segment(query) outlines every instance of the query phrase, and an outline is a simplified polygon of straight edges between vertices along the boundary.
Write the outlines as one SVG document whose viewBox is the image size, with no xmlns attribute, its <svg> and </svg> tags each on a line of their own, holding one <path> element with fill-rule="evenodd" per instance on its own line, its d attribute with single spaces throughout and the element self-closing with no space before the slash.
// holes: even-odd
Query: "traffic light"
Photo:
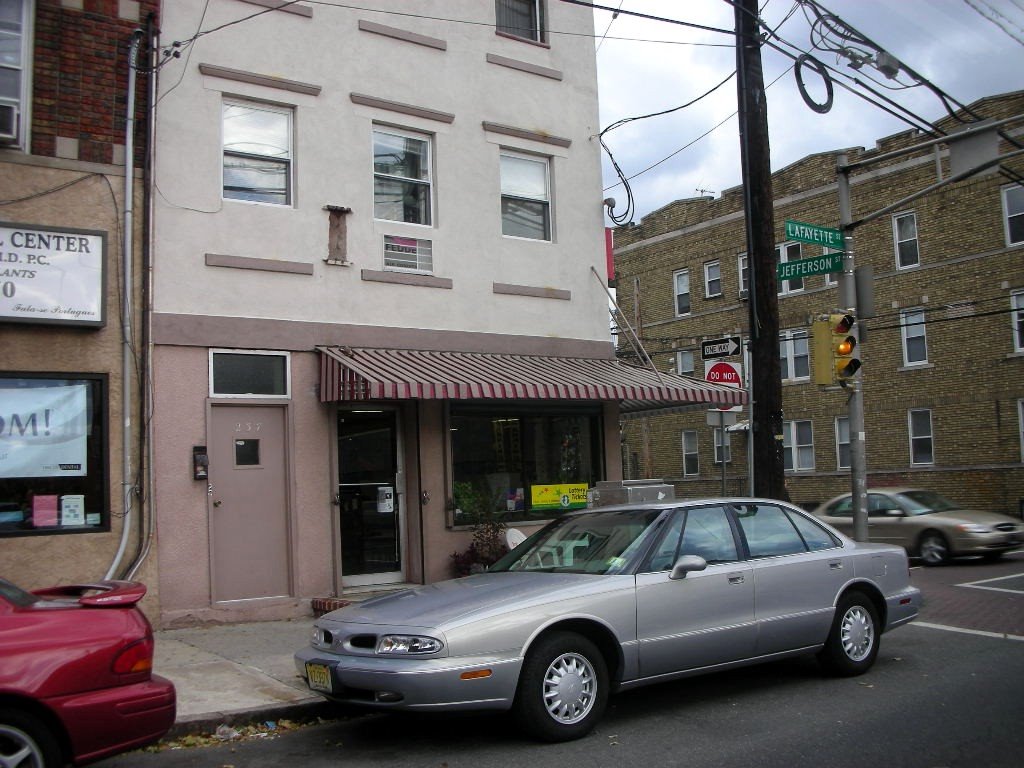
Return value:
<svg viewBox="0 0 1024 768">
<path fill-rule="evenodd" d="M 816 384 L 827 385 L 848 380 L 855 376 L 861 367 L 858 344 L 855 315 L 849 313 L 833 313 L 814 321 L 812 325 L 813 355 L 813 379 Z"/>
</svg>

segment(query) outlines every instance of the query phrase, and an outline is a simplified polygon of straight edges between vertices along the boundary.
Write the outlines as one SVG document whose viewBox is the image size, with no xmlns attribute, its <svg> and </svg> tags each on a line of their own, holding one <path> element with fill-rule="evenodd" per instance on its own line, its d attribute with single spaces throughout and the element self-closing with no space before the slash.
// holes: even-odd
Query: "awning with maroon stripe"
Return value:
<svg viewBox="0 0 1024 768">
<path fill-rule="evenodd" d="M 321 401 L 367 401 L 412 399 L 507 400 L 621 400 L 623 411 L 691 405 L 742 405 L 748 401 L 745 390 L 711 384 L 697 379 L 664 373 L 634 366 L 613 358 L 578 358 L 507 354 L 345 347 L 316 347 L 321 354 Z"/>
</svg>

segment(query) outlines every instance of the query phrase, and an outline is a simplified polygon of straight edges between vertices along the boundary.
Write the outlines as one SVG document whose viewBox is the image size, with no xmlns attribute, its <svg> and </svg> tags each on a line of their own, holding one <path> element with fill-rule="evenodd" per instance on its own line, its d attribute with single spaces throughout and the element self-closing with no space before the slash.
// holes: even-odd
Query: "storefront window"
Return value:
<svg viewBox="0 0 1024 768">
<path fill-rule="evenodd" d="M 107 489 L 106 377 L 102 375 L 83 375 L 19 373 L 0 375 L 0 536 L 84 532 L 109 529 Z"/>
<path fill-rule="evenodd" d="M 506 522 L 525 522 L 552 518 L 562 512 L 586 506 L 586 492 L 602 475 L 600 408 L 556 409 L 463 406 L 451 405 L 450 424 L 454 512 L 451 519 L 455 525 L 471 525 L 493 516 Z"/>
</svg>

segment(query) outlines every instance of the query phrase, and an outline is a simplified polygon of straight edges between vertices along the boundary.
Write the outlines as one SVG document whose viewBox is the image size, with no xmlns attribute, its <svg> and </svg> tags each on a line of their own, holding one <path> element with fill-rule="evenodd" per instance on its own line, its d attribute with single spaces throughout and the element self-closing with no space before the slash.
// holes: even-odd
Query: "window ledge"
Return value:
<svg viewBox="0 0 1024 768">
<path fill-rule="evenodd" d="M 935 368 L 935 364 L 929 363 L 916 363 L 902 366 L 896 370 L 900 372 L 906 372 L 918 370 L 926 370 Z"/>
<path fill-rule="evenodd" d="M 322 87 L 318 85 L 305 83 L 274 76 L 261 74 L 205 63 L 199 63 L 199 71 L 206 76 L 214 77 L 308 95 L 317 96 L 321 93 Z"/>
<path fill-rule="evenodd" d="M 1017 359 L 1024 358 L 1024 350 L 1016 350 L 1007 354 L 1006 357 L 1008 359 Z"/>
<path fill-rule="evenodd" d="M 550 44 L 546 42 L 534 40 L 530 38 L 516 35 L 498 30 L 496 30 L 495 33 L 497 37 L 524 43 L 538 47 L 547 49 L 551 48 Z"/>
<path fill-rule="evenodd" d="M 363 269 L 361 273 L 361 279 L 365 281 L 377 282 L 430 288 L 453 289 L 453 281 L 449 278 L 442 278 L 430 275 L 425 275 L 410 273 Z"/>
</svg>

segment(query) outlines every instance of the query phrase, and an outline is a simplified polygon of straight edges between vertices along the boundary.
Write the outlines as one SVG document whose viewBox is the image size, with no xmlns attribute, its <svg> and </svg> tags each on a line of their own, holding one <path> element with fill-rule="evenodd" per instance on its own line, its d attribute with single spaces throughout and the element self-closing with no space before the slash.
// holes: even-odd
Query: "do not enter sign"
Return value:
<svg viewBox="0 0 1024 768">
<path fill-rule="evenodd" d="M 742 388 L 742 369 L 740 364 L 736 363 L 721 361 L 717 361 L 706 368 L 705 376 L 705 380 L 710 383 L 739 388 Z M 738 411 L 742 410 L 742 406 L 734 406 L 729 408 L 723 408 L 718 410 L 731 411 Z"/>
</svg>

